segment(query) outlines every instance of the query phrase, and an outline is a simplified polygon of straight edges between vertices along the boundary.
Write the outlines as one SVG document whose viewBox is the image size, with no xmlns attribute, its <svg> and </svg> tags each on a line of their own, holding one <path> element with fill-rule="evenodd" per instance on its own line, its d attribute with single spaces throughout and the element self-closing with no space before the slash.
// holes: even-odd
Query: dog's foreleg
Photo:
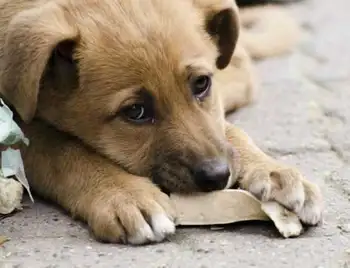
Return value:
<svg viewBox="0 0 350 268">
<path fill-rule="evenodd" d="M 133 244 L 142 244 L 150 242 L 159 242 L 175 231 L 174 214 L 168 196 L 161 192 L 151 181 L 146 178 L 134 176 L 128 173 L 115 164 L 86 147 L 76 139 L 60 132 L 51 127 L 47 126 L 42 122 L 34 121 L 29 125 L 21 126 L 30 140 L 30 146 L 22 150 L 25 167 L 32 189 L 43 197 L 59 204 L 74 216 L 87 222 L 97 239 L 109 242 L 123 242 Z"/>
<path fill-rule="evenodd" d="M 322 198 L 320 190 L 316 185 L 306 180 L 297 169 L 288 166 L 273 159 L 258 148 L 247 134 L 242 130 L 227 122 L 226 125 L 226 136 L 229 141 L 237 152 L 234 163 L 234 168 L 236 172 L 238 182 L 241 188 L 247 190 L 263 201 L 273 200 L 278 202 L 287 208 L 297 213 L 301 220 L 306 224 L 315 225 L 321 220 L 322 210 Z"/>
</svg>

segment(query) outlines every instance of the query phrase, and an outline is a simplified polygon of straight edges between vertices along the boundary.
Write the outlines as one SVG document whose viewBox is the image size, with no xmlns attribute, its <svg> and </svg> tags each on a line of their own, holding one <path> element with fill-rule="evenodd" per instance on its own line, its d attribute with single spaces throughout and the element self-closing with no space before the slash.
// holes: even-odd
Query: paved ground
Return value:
<svg viewBox="0 0 350 268">
<path fill-rule="evenodd" d="M 324 225 L 311 230 L 300 238 L 287 240 L 281 239 L 271 225 L 254 224 L 243 224 L 231 227 L 225 230 L 181 229 L 171 241 L 158 245 L 133 248 L 122 246 L 100 244 L 92 240 L 85 228 L 72 220 L 56 208 L 39 202 L 33 207 L 0 222 L 1 232 L 12 238 L 0 250 L 0 267 L 79 267 L 255 267 L 350 267 L 350 167 L 350 88 L 350 32 L 347 28 L 350 24 L 350 2 L 346 0 L 314 0 L 314 2 L 305 2 L 290 8 L 302 22 L 308 34 L 298 50 L 290 56 L 268 60 L 257 64 L 264 84 L 257 103 L 232 116 L 232 120 L 245 129 L 264 149 L 282 160 L 296 165 L 312 180 L 320 184 L 326 197 L 327 205 Z"/>
</svg>

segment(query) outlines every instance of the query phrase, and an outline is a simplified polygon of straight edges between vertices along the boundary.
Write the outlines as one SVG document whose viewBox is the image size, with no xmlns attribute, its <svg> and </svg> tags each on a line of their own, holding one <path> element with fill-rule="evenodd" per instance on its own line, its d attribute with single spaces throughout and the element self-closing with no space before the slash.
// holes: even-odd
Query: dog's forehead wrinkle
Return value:
<svg viewBox="0 0 350 268">
<path fill-rule="evenodd" d="M 121 49 L 125 49 L 140 48 L 145 46 L 161 53 L 164 51 L 166 46 L 170 47 L 174 50 L 178 46 L 178 50 L 182 50 L 191 43 L 197 43 L 197 50 L 200 46 L 201 40 L 197 38 L 197 42 L 193 42 L 194 34 L 199 35 L 199 20 L 189 18 L 197 15 L 193 8 L 185 1 L 180 1 L 174 5 L 167 1 L 156 0 L 152 2 L 153 4 L 141 0 L 125 1 L 108 1 L 100 0 L 98 1 L 84 1 L 88 7 L 84 8 L 76 8 L 78 20 L 81 24 L 81 30 L 84 32 L 82 38 L 84 38 L 86 43 L 95 46 L 99 44 L 104 47 L 100 49 L 109 48 L 113 54 L 125 54 L 120 52 Z M 186 21 L 190 22 L 184 27 L 179 27 Z M 187 46 L 177 45 L 184 42 Z M 187 45 L 186 40 L 192 40 Z M 141 50 L 137 56 L 142 56 Z M 185 6 L 188 9 L 182 10 Z M 167 52 L 164 56 L 169 56 Z M 146 59 L 150 59 L 149 55 Z M 177 41 L 182 39 L 182 42 Z"/>
<path fill-rule="evenodd" d="M 200 20 L 193 19 L 196 13 L 189 3 L 191 1 L 178 1 L 176 4 L 169 1 L 158 0 L 148 1 L 139 0 L 127 1 L 111 1 L 107 0 L 89 1 L 81 1 L 79 5 L 75 1 L 71 0 L 72 9 L 76 10 L 75 15 L 80 22 L 84 24 L 90 21 L 94 21 L 95 25 L 103 25 L 104 29 L 109 28 L 115 33 L 124 33 L 123 38 L 137 38 L 141 36 L 152 36 L 148 33 L 153 32 L 157 35 L 168 35 L 176 32 L 178 35 L 186 29 L 178 26 L 188 19 L 191 20 L 193 25 Z M 98 26 L 98 29 L 85 29 L 88 30 L 104 30 Z"/>
<path fill-rule="evenodd" d="M 167 41 L 159 40 L 156 42 L 150 42 L 137 40 L 129 41 L 127 46 L 121 45 L 120 42 L 109 41 L 103 42 L 94 42 L 94 40 L 89 41 L 90 48 L 83 47 L 80 53 L 82 59 L 84 54 L 89 53 L 90 56 L 88 69 L 97 68 L 107 68 L 116 75 L 119 72 L 125 76 L 134 76 L 139 78 L 143 75 L 150 78 L 151 72 L 153 76 L 167 76 L 180 71 L 180 58 L 182 58 L 178 49 L 174 46 L 167 44 Z M 108 44 L 107 46 L 101 44 L 101 43 Z"/>
</svg>

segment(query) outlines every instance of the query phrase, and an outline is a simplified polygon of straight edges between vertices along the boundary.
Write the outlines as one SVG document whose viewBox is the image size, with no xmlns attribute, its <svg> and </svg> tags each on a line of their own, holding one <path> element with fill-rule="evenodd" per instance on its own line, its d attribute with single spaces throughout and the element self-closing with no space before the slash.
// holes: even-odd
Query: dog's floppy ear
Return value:
<svg viewBox="0 0 350 268">
<path fill-rule="evenodd" d="M 224 69 L 229 63 L 233 54 L 237 41 L 239 32 L 238 9 L 236 5 L 234 0 L 192 0 L 196 7 L 200 8 L 204 14 L 205 18 L 205 26 L 207 31 L 211 36 L 215 42 L 218 48 L 219 53 L 219 57 L 217 58 L 216 65 L 218 69 Z"/>
<path fill-rule="evenodd" d="M 0 90 L 1 95 L 12 105 L 21 117 L 23 121 L 28 122 L 34 117 L 36 110 L 41 79 L 50 57 L 54 50 L 62 50 L 62 54 L 68 57 L 73 55 L 67 55 L 71 52 L 67 50 L 67 43 L 74 42 L 77 38 L 78 32 L 69 16 L 64 9 L 56 4 L 50 2 L 37 8 L 24 11 L 15 16 L 10 23 L 3 50 L 3 56 L 1 65 Z"/>
</svg>

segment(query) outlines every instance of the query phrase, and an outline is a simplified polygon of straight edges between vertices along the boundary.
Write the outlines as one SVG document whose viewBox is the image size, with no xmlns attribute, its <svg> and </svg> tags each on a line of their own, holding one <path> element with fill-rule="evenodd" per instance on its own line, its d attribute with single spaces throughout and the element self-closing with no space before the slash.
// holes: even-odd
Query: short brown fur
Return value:
<svg viewBox="0 0 350 268">
<path fill-rule="evenodd" d="M 250 102 L 254 94 L 255 82 L 249 55 L 238 41 L 239 31 L 238 9 L 231 0 L 181 0 L 175 1 L 153 0 L 114 1 L 102 0 L 11 0 L 0 3 L 0 27 L 1 94 L 18 113 L 21 126 L 31 142 L 31 146 L 22 149 L 26 170 L 32 187 L 38 194 L 59 204 L 76 217 L 87 222 L 96 238 L 103 241 L 141 244 L 160 241 L 175 231 L 175 215 L 168 198 L 159 188 L 172 192 L 192 192 L 200 190 L 192 177 L 191 167 L 205 159 L 218 158 L 230 161 L 231 177 L 227 187 L 237 183 L 263 200 L 275 200 L 297 212 L 303 222 L 314 225 L 321 220 L 322 202 L 319 188 L 305 180 L 297 170 L 275 161 L 259 150 L 244 132 L 225 121 L 225 113 Z M 124 108 L 140 101 L 152 106 L 156 115 L 152 122 L 137 124 L 126 121 L 121 114 Z M 202 100 L 194 98 L 189 87 L 189 78 L 213 73 L 213 85 L 210 95 Z"/>
</svg>

